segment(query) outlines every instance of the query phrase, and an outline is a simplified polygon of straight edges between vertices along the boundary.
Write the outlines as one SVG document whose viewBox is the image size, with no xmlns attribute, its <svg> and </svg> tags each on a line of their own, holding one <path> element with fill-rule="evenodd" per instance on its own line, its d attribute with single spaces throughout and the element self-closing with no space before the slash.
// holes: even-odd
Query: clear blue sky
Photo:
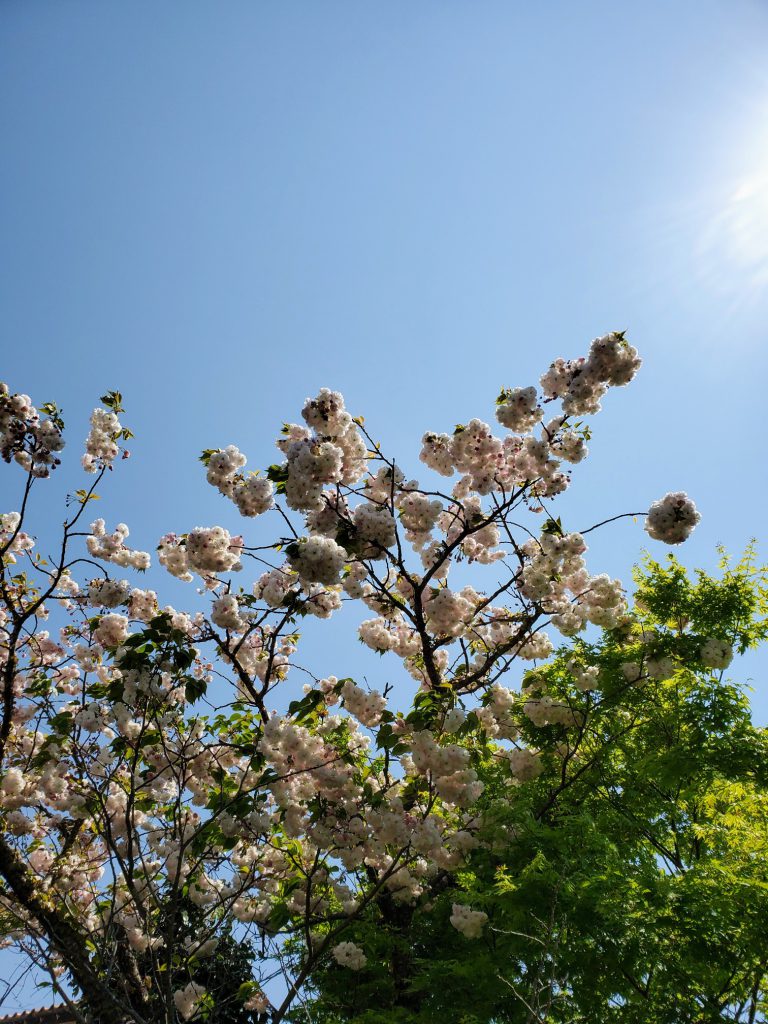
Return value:
<svg viewBox="0 0 768 1024">
<path fill-rule="evenodd" d="M 768 4 L 741 0 L 545 3 L 426 0 L 419 2 L 149 2 L 6 0 L 0 7 L 0 309 L 3 378 L 38 401 L 57 399 L 70 423 L 70 456 L 75 459 L 94 400 L 109 387 L 124 392 L 135 452 L 105 492 L 100 514 L 129 522 L 137 546 L 153 549 L 160 533 L 209 523 L 238 524 L 223 500 L 205 482 L 196 456 L 202 448 L 238 443 L 254 467 L 274 461 L 273 436 L 322 385 L 338 388 L 403 467 L 416 469 L 420 434 L 477 416 L 490 420 L 498 387 L 533 384 L 552 358 L 582 354 L 595 334 L 624 327 L 646 361 L 632 388 L 611 393 L 595 421 L 591 454 L 560 507 L 566 526 L 580 529 L 612 513 L 643 508 L 669 489 L 686 489 L 705 517 L 681 555 L 688 565 L 713 566 L 718 541 L 738 553 L 752 536 L 766 539 L 765 398 L 768 346 Z M 590 567 L 626 578 L 647 537 L 627 520 L 591 537 Z M 754 677 L 756 717 L 768 720 L 768 659 L 756 656 L 737 671 Z M 182 603 L 186 592 L 170 578 L 155 577 L 166 599 Z M 16 500 L 8 472 L 0 480 L 2 509 Z M 356 644 L 351 665 L 323 664 L 324 672 L 355 670 Z"/>
</svg>

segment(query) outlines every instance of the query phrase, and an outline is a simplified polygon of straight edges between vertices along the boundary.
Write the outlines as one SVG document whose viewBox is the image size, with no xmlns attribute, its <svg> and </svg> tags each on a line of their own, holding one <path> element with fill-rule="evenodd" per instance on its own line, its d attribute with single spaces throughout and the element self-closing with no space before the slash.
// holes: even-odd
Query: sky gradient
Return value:
<svg viewBox="0 0 768 1024">
<path fill-rule="evenodd" d="M 768 360 L 768 5 L 744 0 L 648 0 L 622 3 L 408 2 L 112 2 L 4 0 L 0 13 L 0 284 L 1 378 L 39 403 L 54 399 L 64 407 L 72 463 L 80 452 L 89 412 L 105 389 L 123 391 L 134 452 L 104 490 L 98 514 L 130 525 L 135 546 L 153 551 L 160 534 L 215 523 L 237 527 L 231 508 L 204 480 L 198 452 L 235 442 L 255 469 L 276 460 L 273 438 L 321 386 L 335 387 L 409 475 L 417 475 L 420 434 L 475 417 L 490 420 L 500 386 L 528 386 L 555 357 L 585 354 L 592 336 L 624 328 L 646 362 L 631 388 L 612 390 L 592 424 L 591 452 L 558 507 L 567 528 L 583 528 L 618 512 L 642 510 L 668 490 L 688 490 L 704 516 L 692 540 L 677 553 L 688 566 L 714 567 L 718 542 L 737 555 L 754 536 L 766 558 L 765 386 Z M 589 568 L 627 579 L 644 546 L 659 558 L 667 553 L 630 520 L 590 534 Z M 768 722 L 768 658 L 756 654 L 734 668 L 734 678 L 753 677 L 755 716 Z M 55 502 L 78 475 L 72 464 L 52 486 L 40 529 L 62 519 Z M 359 644 L 337 646 L 322 671 L 354 675 Z M 187 590 L 168 576 L 151 576 L 163 602 L 184 603 Z M 16 502 L 15 474 L 0 476 L 2 511 Z"/>
</svg>

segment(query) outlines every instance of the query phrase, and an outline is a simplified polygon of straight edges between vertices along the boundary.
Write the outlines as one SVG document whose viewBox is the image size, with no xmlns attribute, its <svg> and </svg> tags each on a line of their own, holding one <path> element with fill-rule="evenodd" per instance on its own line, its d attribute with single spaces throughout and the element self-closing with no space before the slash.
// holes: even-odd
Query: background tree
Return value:
<svg viewBox="0 0 768 1024">
<path fill-rule="evenodd" d="M 766 639 L 768 605 L 767 570 L 756 568 L 751 550 L 735 567 L 723 559 L 721 579 L 699 572 L 693 581 L 673 557 L 664 565 L 648 558 L 637 573 L 637 600 L 632 620 L 590 642 L 582 640 L 527 677 L 527 686 L 511 710 L 517 729 L 542 751 L 540 775 L 521 783 L 512 798 L 498 767 L 498 751 L 477 723 L 464 741 L 483 750 L 482 842 L 460 871 L 435 877 L 426 905 L 395 910 L 379 899 L 353 927 L 356 942 L 375 952 L 356 986 L 333 964 L 315 974 L 316 996 L 306 1016 L 298 1012 L 292 1019 L 363 1024 L 382 1022 L 557 1022 L 667 1024 L 765 1020 L 768 974 L 768 735 L 752 724 L 745 690 L 724 677 L 733 648 L 740 653 Z M 489 916 L 482 933 L 470 939 L 455 929 L 455 904 L 469 903 Z"/>
</svg>

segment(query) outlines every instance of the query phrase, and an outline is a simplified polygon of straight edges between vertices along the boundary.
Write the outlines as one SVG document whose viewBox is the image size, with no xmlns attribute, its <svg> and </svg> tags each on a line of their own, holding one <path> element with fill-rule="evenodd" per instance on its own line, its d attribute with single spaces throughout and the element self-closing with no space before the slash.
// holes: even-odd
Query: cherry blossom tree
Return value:
<svg viewBox="0 0 768 1024">
<path fill-rule="evenodd" d="M 247 472 L 247 458 L 235 445 L 202 453 L 207 479 L 248 521 L 240 536 L 214 524 L 159 536 L 156 560 L 169 574 L 191 585 L 189 609 L 175 609 L 140 584 L 152 556 L 129 545 L 129 527 L 90 518 L 91 505 L 130 437 L 119 392 L 107 393 L 93 413 L 82 462 L 88 483 L 73 491 L 60 537 L 40 545 L 33 532 L 34 505 L 62 459 L 64 423 L 55 404 L 35 408 L 25 394 L 0 393 L 0 453 L 17 470 L 18 508 L 0 516 L 0 648 L 2 707 L 0 726 L 0 919 L 7 938 L 46 971 L 78 1020 L 113 1024 L 187 1020 L 280 1022 L 295 1010 L 313 973 L 332 961 L 353 975 L 366 967 L 367 952 L 350 938 L 354 924 L 379 900 L 428 912 L 433 893 L 476 847 L 483 814 L 477 735 L 493 744 L 493 762 L 509 787 L 538 775 L 554 756 L 563 765 L 563 791 L 577 750 L 566 741 L 547 751 L 530 745 L 511 712 L 519 696 L 507 684 L 515 660 L 534 667 L 553 653 L 552 633 L 574 638 L 592 626 L 618 630 L 630 619 L 622 583 L 587 568 L 584 535 L 565 531 L 552 506 L 571 484 L 570 468 L 587 456 L 588 426 L 608 389 L 630 383 L 641 361 L 621 332 L 595 339 L 586 358 L 554 361 L 536 387 L 502 389 L 495 404 L 500 436 L 480 419 L 422 437 L 423 483 L 394 463 L 337 393 L 324 388 L 302 408 L 303 424 L 286 423 L 277 444 L 282 459 L 262 472 Z M 315 675 L 299 661 L 300 625 L 329 619 L 346 601 L 366 606 L 358 637 L 368 649 L 399 661 L 413 698 L 396 708 L 386 687 L 372 690 L 351 679 Z M 700 517 L 688 496 L 675 492 L 650 505 L 645 528 L 653 539 L 676 545 L 688 536 Z M 531 703 L 530 717 L 579 731 L 580 712 L 557 700 Z M 483 933 L 484 912 L 459 902 L 450 923 L 468 938 Z M 713 635 L 705 655 L 713 666 L 728 661 L 728 644 Z M 626 679 L 641 668 L 627 662 Z"/>
</svg>

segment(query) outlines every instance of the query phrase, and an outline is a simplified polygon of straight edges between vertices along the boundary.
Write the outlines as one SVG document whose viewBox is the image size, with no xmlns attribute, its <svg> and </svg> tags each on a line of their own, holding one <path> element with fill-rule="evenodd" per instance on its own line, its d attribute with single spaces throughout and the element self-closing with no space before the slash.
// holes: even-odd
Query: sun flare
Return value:
<svg viewBox="0 0 768 1024">
<path fill-rule="evenodd" d="M 761 137 L 758 147 L 749 146 L 740 171 L 725 179 L 717 192 L 717 198 L 700 236 L 699 253 L 708 283 L 718 290 L 729 293 L 736 299 L 743 301 L 753 300 L 761 296 L 768 285 L 768 147 Z M 768 123 L 768 117 L 760 117 L 759 124 Z"/>
<path fill-rule="evenodd" d="M 744 275 L 744 285 L 762 286 L 768 284 L 768 171 L 743 180 L 727 199 L 723 208 L 708 227 L 703 240 L 705 249 L 718 251 L 721 259 L 728 267 L 730 273 L 736 272 Z"/>
</svg>

